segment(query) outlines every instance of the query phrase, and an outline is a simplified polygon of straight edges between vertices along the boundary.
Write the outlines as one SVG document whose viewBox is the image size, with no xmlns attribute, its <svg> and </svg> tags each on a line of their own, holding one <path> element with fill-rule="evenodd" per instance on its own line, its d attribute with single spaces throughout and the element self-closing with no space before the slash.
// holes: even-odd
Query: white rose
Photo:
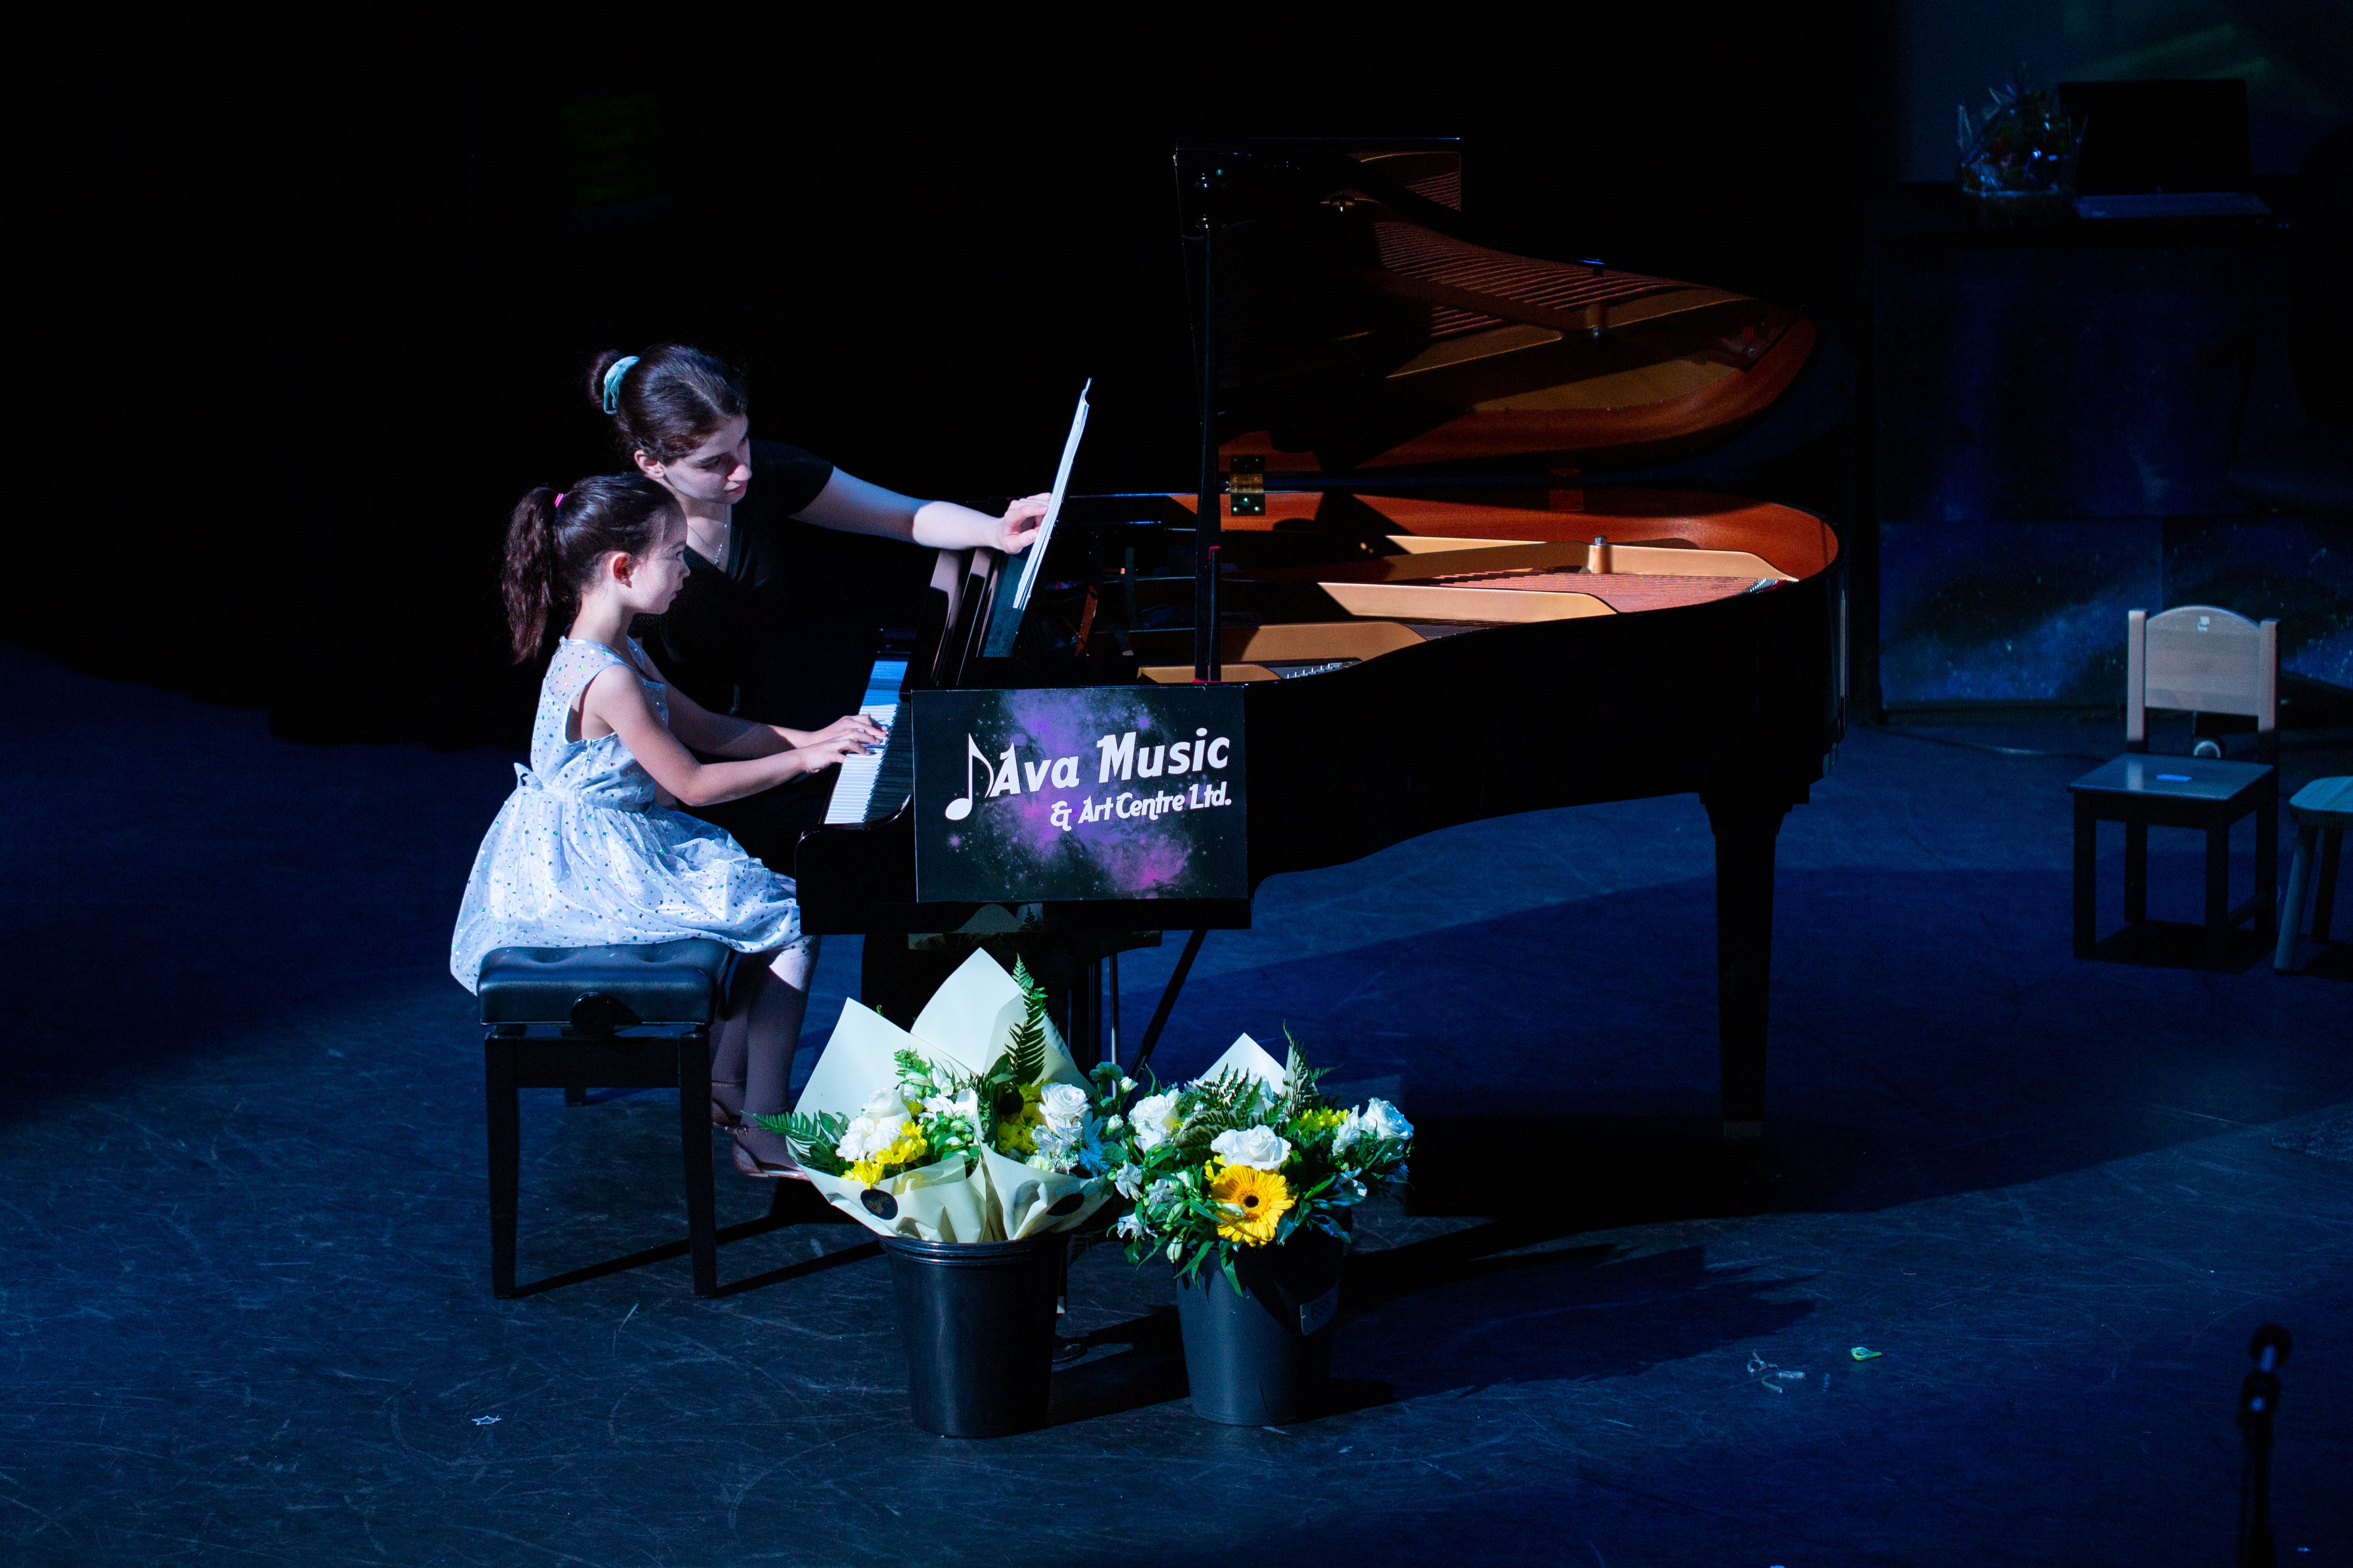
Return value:
<svg viewBox="0 0 2353 1568">
<path fill-rule="evenodd" d="M 1368 1100 L 1362 1111 L 1351 1110 L 1335 1134 L 1335 1151 L 1343 1152 L 1360 1140 L 1407 1139 L 1411 1137 L 1414 1130 L 1411 1124 L 1393 1104 L 1378 1098 Z"/>
<path fill-rule="evenodd" d="M 1176 1097 L 1173 1094 L 1164 1093 L 1146 1097 L 1134 1104 L 1131 1113 L 1138 1150 L 1147 1152 L 1162 1144 L 1174 1133 L 1180 1122 L 1176 1111 Z"/>
<path fill-rule="evenodd" d="M 1268 1127 L 1261 1125 L 1244 1130 L 1229 1130 L 1218 1135 L 1212 1142 L 1211 1149 L 1225 1163 L 1271 1171 L 1279 1170 L 1291 1152 L 1291 1144 Z"/>
<path fill-rule="evenodd" d="M 1039 1103 L 1042 1116 L 1049 1126 L 1060 1129 L 1074 1128 L 1083 1120 L 1088 1109 L 1088 1098 L 1082 1089 L 1074 1085 L 1057 1083 L 1047 1085 L 1042 1090 Z"/>
<path fill-rule="evenodd" d="M 908 1118 L 903 1112 L 880 1116 L 862 1114 L 850 1121 L 835 1152 L 839 1157 L 854 1162 L 886 1149 L 898 1140 L 906 1127 Z M 891 1101 L 897 1103 L 895 1095 Z"/>
</svg>

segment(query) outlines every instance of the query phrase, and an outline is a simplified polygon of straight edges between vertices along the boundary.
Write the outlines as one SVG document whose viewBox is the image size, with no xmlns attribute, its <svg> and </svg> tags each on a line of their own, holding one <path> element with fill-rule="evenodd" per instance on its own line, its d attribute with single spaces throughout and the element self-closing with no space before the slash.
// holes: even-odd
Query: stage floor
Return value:
<svg viewBox="0 0 2353 1568">
<path fill-rule="evenodd" d="M 1166 1275 L 1096 1248 L 1073 1266 L 1069 1327 L 1087 1356 L 1058 1374 L 1054 1426 L 993 1443 L 932 1438 L 909 1424 L 886 1268 L 861 1230 L 816 1223 L 744 1236 L 722 1249 L 724 1299 L 697 1300 L 676 1257 L 501 1303 L 490 1296 L 479 1035 L 446 955 L 458 894 L 480 833 L 513 781 L 509 755 L 280 742 L 259 715 L 90 678 L 4 647 L 7 1047 L 0 1066 L 0 1561 L 16 1563 L 788 1564 L 1330 1563 L 2163 1564 L 2229 1561 L 2239 1463 L 2234 1400 L 2255 1324 L 2291 1327 L 2274 1488 L 2283 1563 L 2353 1563 L 2353 1173 L 2325 1129 L 2353 1114 L 2353 1000 L 2342 948 L 2295 977 L 2070 957 L 2068 780 L 2119 750 L 2115 725 L 1858 732 L 1781 837 L 1767 1149 L 1751 1165 L 1709 1136 L 1715 1110 L 1710 837 L 1692 797 L 1514 817 L 1461 828 L 1263 889 L 1255 931 L 1211 936 L 1159 1057 L 1170 1072 L 1203 1067 L 1241 1030 L 1277 1040 L 1286 1022 L 1345 1090 L 1388 1093 L 1424 1128 L 1416 1201 L 1368 1207 L 1343 1293 L 1336 1412 L 1283 1430 L 1214 1427 L 1188 1409 Z M 572 1110 L 545 1090 L 525 1095 L 522 1276 L 541 1278 L 683 1236 L 673 1100 L 609 1091 Z M 2198 847 L 2158 835 L 2156 913 L 2191 919 Z M 855 941 L 827 943 L 803 1069 L 859 972 Z M 2289 737 L 2284 785 L 2353 770 L 2353 733 Z M 1138 1034 L 1176 947 L 1126 961 L 1124 1021 Z M 757 1219 L 770 1194 L 722 1165 L 722 1223 Z M 2103 865 L 2105 919 L 2121 898 L 2120 836 Z"/>
</svg>

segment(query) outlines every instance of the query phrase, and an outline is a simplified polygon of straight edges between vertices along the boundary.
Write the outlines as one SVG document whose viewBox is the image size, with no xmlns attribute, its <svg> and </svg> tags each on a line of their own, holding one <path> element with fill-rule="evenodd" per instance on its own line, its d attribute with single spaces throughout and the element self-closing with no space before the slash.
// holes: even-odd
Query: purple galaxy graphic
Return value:
<svg viewBox="0 0 2353 1568">
<path fill-rule="evenodd" d="M 1031 902 L 1080 900 L 1238 899 L 1248 893 L 1241 693 L 1236 690 L 1124 686 L 1057 689 L 913 692 L 902 718 L 913 723 L 918 894 L 925 901 Z"/>
</svg>

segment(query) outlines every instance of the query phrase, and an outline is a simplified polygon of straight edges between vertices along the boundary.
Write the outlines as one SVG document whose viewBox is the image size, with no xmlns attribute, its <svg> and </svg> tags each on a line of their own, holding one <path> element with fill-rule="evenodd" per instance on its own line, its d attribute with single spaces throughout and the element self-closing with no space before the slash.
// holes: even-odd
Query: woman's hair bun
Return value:
<svg viewBox="0 0 2353 1568">
<path fill-rule="evenodd" d="M 722 359 L 689 345 L 664 343 L 640 350 L 615 388 L 615 435 L 621 455 L 632 463 L 639 451 L 653 461 L 670 463 L 685 458 L 730 419 L 748 415 L 748 401 L 740 374 Z M 601 414 L 607 406 L 606 380 L 614 365 L 629 355 L 610 348 L 595 356 L 586 389 Z"/>
</svg>

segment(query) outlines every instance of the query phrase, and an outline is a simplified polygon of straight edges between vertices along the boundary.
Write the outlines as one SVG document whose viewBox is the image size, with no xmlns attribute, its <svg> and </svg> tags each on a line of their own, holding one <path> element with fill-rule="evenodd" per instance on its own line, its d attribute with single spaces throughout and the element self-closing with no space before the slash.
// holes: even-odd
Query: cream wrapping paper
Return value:
<svg viewBox="0 0 2353 1568">
<path fill-rule="evenodd" d="M 1287 1092 L 1289 1085 L 1288 1070 L 1245 1032 L 1208 1068 L 1193 1081 L 1207 1083 L 1230 1071 L 1263 1084 L 1278 1096 Z"/>
<path fill-rule="evenodd" d="M 814 1185 L 835 1206 L 877 1234 L 956 1242 L 1004 1240 L 1077 1226 L 1100 1208 L 1112 1191 L 1109 1180 L 1039 1171 L 987 1148 L 966 1175 L 962 1154 L 892 1177 L 871 1190 L 851 1179 L 807 1172 Z M 928 1060 L 977 1078 L 1001 1058 L 1027 1011 L 1020 986 L 985 951 L 976 951 L 948 979 L 919 1015 L 910 1032 L 850 999 L 794 1109 L 801 1115 L 833 1113 L 854 1119 L 871 1098 L 899 1084 L 896 1052 L 912 1049 Z M 1042 1083 L 1088 1084 L 1050 1021 L 1047 1021 Z M 1050 1212 L 1074 1193 L 1082 1202 L 1062 1215 Z"/>
</svg>

